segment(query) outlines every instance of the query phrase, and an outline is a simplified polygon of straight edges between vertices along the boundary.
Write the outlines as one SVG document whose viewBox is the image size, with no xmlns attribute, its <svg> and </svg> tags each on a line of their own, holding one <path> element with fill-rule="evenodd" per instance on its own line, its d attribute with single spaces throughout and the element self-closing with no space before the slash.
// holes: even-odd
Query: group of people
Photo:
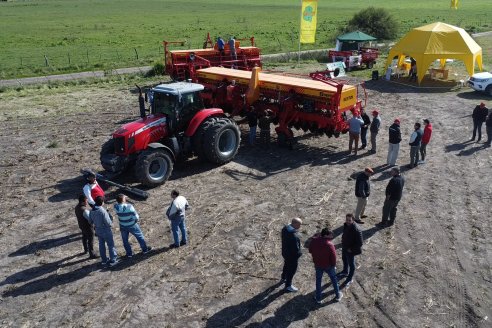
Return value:
<svg viewBox="0 0 492 328">
<path fill-rule="evenodd" d="M 337 257 L 335 248 L 332 242 L 334 236 L 332 231 L 327 228 L 322 229 L 320 233 L 317 233 L 306 242 L 313 259 L 316 275 L 316 287 L 315 300 L 320 305 L 322 301 L 322 290 L 321 286 L 323 274 L 327 273 L 330 278 L 335 294 L 334 300 L 338 302 L 344 297 L 339 287 L 348 288 L 353 280 L 356 267 L 354 258 L 362 253 L 363 238 L 362 233 L 357 224 L 365 224 L 362 220 L 370 191 L 369 177 L 375 172 L 370 168 L 366 168 L 363 172 L 359 173 L 356 180 L 355 194 L 358 200 L 355 215 L 351 213 L 346 214 L 342 237 L 342 255 L 343 269 L 336 274 L 336 267 Z M 292 281 L 298 267 L 298 261 L 302 254 L 301 242 L 298 232 L 302 224 L 301 218 L 294 218 L 291 223 L 283 227 L 281 232 L 282 248 L 282 256 L 284 260 L 284 264 L 281 277 L 281 281 L 285 284 L 285 292 L 295 292 L 299 289 L 293 285 Z M 402 197 L 404 184 L 404 179 L 398 167 L 392 167 L 391 172 L 392 177 L 386 188 L 385 195 L 386 195 L 382 211 L 382 220 L 378 224 L 379 228 L 393 225 L 396 219 L 397 207 Z M 339 280 L 346 278 L 343 284 L 339 286 Z"/>
<path fill-rule="evenodd" d="M 252 105 L 247 113 L 246 118 L 249 127 L 248 144 L 253 147 L 256 143 L 257 133 L 257 127 L 261 128 L 259 138 L 260 136 L 259 144 L 264 147 L 268 148 L 270 144 L 271 124 L 274 117 L 273 112 L 268 109 L 258 113 Z"/>
<path fill-rule="evenodd" d="M 362 108 L 359 112 L 355 112 L 351 119 L 349 119 L 349 154 L 353 151 L 356 156 L 359 149 L 365 149 L 367 145 L 367 129 L 371 134 L 370 140 L 371 146 L 370 153 L 376 153 L 377 149 L 377 138 L 381 125 L 381 119 L 378 111 L 374 110 L 372 113 L 373 118 L 372 121 Z M 430 142 L 432 133 L 432 125 L 429 119 L 423 119 L 424 127 L 422 131 L 420 122 L 414 123 L 414 130 L 410 137 L 409 143 L 410 149 L 410 162 L 409 167 L 412 168 L 420 164 L 424 164 L 427 153 L 427 146 Z M 387 160 L 387 165 L 391 166 L 395 166 L 397 160 L 402 139 L 400 127 L 400 119 L 396 118 L 393 123 L 389 128 L 389 142 Z M 361 141 L 361 148 L 358 147 L 359 138 Z"/>
<path fill-rule="evenodd" d="M 119 263 L 114 241 L 112 229 L 113 223 L 113 217 L 103 205 L 105 204 L 105 195 L 104 191 L 98 183 L 96 179 L 96 174 L 89 171 L 86 177 L 87 183 L 83 188 L 84 193 L 79 196 L 75 211 L 79 227 L 82 232 L 82 241 L 84 250 L 84 254 L 89 253 L 89 258 L 93 259 L 98 258 L 94 250 L 93 243 L 95 233 L 99 242 L 99 251 L 101 259 L 101 264 L 106 265 L 113 266 Z M 130 234 L 134 236 L 138 242 L 143 254 L 149 253 L 153 248 L 147 244 L 143 233 L 139 225 L 140 217 L 133 205 L 128 203 L 125 195 L 119 194 L 116 198 L 116 202 L 113 207 L 114 211 L 117 215 L 121 237 L 127 258 L 132 258 L 134 254 L 129 241 Z M 185 197 L 179 195 L 178 190 L 172 190 L 171 195 L 172 200 L 166 212 L 166 215 L 170 222 L 174 242 L 168 247 L 175 248 L 187 245 L 187 237 L 185 221 L 186 217 L 185 213 L 189 208 L 189 204 Z M 108 247 L 109 258 L 105 248 Z M 181 240 L 179 235 L 181 231 Z"/>
<path fill-rule="evenodd" d="M 236 43 L 236 37 L 232 36 L 231 36 L 227 43 L 229 49 L 231 60 L 237 60 Z M 225 56 L 225 46 L 226 44 L 222 37 L 218 37 L 217 42 L 217 48 L 221 56 Z"/>
</svg>

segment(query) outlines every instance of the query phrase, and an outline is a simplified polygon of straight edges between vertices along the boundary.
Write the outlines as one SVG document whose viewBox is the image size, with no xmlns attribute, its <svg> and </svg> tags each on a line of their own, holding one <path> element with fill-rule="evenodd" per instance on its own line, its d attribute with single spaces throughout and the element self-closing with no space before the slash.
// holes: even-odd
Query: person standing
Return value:
<svg viewBox="0 0 492 328">
<path fill-rule="evenodd" d="M 224 40 L 220 37 L 218 37 L 217 43 L 217 47 L 219 52 L 221 56 L 224 56 L 224 50 L 225 44 Z"/>
<path fill-rule="evenodd" d="M 319 304 L 321 304 L 322 292 L 322 278 L 325 271 L 329 276 L 335 292 L 335 301 L 339 302 L 342 299 L 343 295 L 339 290 L 338 281 L 336 275 L 336 250 L 331 240 L 333 239 L 333 233 L 327 228 L 323 228 L 320 236 L 315 236 L 310 243 L 309 248 L 309 252 L 311 253 L 315 268 L 316 276 L 316 290 L 315 301 Z"/>
<path fill-rule="evenodd" d="M 231 36 L 228 42 L 230 52 L 231 60 L 237 60 L 237 57 L 235 43 L 235 37 Z M 232 66 L 234 67 L 235 65 L 233 62 Z"/>
<path fill-rule="evenodd" d="M 369 179 L 374 173 L 373 169 L 368 167 L 362 172 L 357 175 L 355 187 L 355 195 L 357 198 L 357 203 L 355 213 L 354 221 L 360 224 L 364 224 L 364 222 L 360 219 L 366 217 L 364 214 L 370 192 L 370 183 Z"/>
<path fill-rule="evenodd" d="M 492 111 L 488 116 L 485 123 L 486 125 L 487 140 L 486 144 L 489 148 L 491 146 L 492 140 Z"/>
<path fill-rule="evenodd" d="M 386 195 L 383 207 L 382 214 L 382 220 L 380 224 L 382 226 L 389 226 L 393 225 L 396 218 L 397 208 L 398 204 L 402 197 L 403 189 L 405 181 L 404 180 L 400 173 L 400 169 L 397 167 L 393 167 L 390 172 L 392 176 L 386 188 L 385 195 Z"/>
<path fill-rule="evenodd" d="M 473 135 L 470 141 L 474 141 L 476 136 L 478 130 L 478 137 L 477 141 L 478 143 L 481 139 L 481 133 L 482 125 L 486 120 L 488 113 L 488 109 L 482 101 L 479 106 L 478 104 L 474 109 L 472 115 L 474 127 L 473 130 Z"/>
<path fill-rule="evenodd" d="M 119 261 L 117 257 L 117 253 L 114 245 L 114 241 L 111 226 L 112 228 L 112 218 L 103 206 L 104 202 L 104 197 L 98 195 L 95 200 L 95 206 L 90 212 L 88 221 L 95 226 L 95 230 L 97 234 L 99 242 L 99 251 L 103 265 L 108 264 L 112 266 L 116 265 Z M 106 255 L 106 243 L 108 247 L 109 257 L 109 261 Z"/>
<path fill-rule="evenodd" d="M 288 292 L 296 292 L 299 290 L 292 283 L 293 278 L 297 270 L 298 265 L 298 261 L 301 255 L 302 255 L 300 239 L 297 232 L 300 228 L 302 224 L 302 220 L 299 218 L 293 218 L 290 224 L 284 226 L 281 232 L 282 250 L 282 256 L 284 260 L 284 264 L 282 273 L 281 280 L 285 282 L 285 290 Z"/>
<path fill-rule="evenodd" d="M 84 250 L 84 254 L 89 253 L 89 259 L 94 259 L 98 257 L 94 252 L 93 246 L 94 234 L 94 230 L 92 226 L 88 221 L 90 212 L 88 209 L 88 204 L 87 197 L 83 194 L 78 197 L 78 203 L 75 208 L 75 214 L 77 219 L 78 225 L 82 233 L 82 242 Z"/>
<path fill-rule="evenodd" d="M 365 111 L 364 108 L 361 108 L 361 119 L 363 120 L 363 124 L 361 128 L 361 148 L 359 149 L 365 149 L 367 146 L 367 132 L 371 123 L 371 121 L 369 117 Z"/>
<path fill-rule="evenodd" d="M 86 196 L 88 200 L 88 203 L 93 209 L 95 205 L 95 199 L 100 196 L 104 198 L 105 196 L 104 190 L 101 188 L 96 179 L 96 174 L 92 171 L 90 170 L 89 169 L 85 175 L 87 182 L 84 186 L 83 188 L 83 192 L 85 196 Z"/>
<path fill-rule="evenodd" d="M 263 147 L 268 148 L 270 144 L 270 133 L 271 135 L 270 127 L 272 119 L 272 118 L 269 111 L 265 110 L 263 114 L 261 116 L 258 121 L 258 126 L 260 129 L 260 143 Z"/>
<path fill-rule="evenodd" d="M 356 267 L 355 264 L 355 256 L 360 255 L 362 252 L 363 239 L 362 234 L 354 220 L 354 216 L 352 213 L 346 214 L 346 220 L 344 224 L 342 238 L 342 250 L 343 270 L 337 275 L 341 278 L 346 277 L 345 283 L 345 287 L 349 287 L 352 282 Z"/>
<path fill-rule="evenodd" d="M 370 135 L 371 147 L 370 152 L 372 153 L 376 153 L 377 149 L 377 145 L 376 138 L 377 140 L 377 135 L 379 131 L 381 123 L 381 118 L 380 120 L 379 112 L 375 109 L 372 113 L 373 119 L 370 126 Z"/>
<path fill-rule="evenodd" d="M 402 140 L 401 136 L 400 125 L 400 121 L 397 117 L 397 119 L 395 119 L 393 124 L 390 126 L 389 131 L 389 145 L 387 159 L 387 165 L 392 166 L 396 165 L 396 161 L 398 156 L 400 145 L 401 140 Z"/>
<path fill-rule="evenodd" d="M 354 154 L 357 155 L 358 147 L 359 140 L 361 132 L 361 127 L 363 126 L 364 122 L 360 117 L 358 113 L 354 112 L 353 116 L 349 121 L 349 154 L 353 153 L 352 152 L 352 147 L 353 143 L 355 143 Z"/>
<path fill-rule="evenodd" d="M 417 166 L 419 161 L 419 151 L 423 134 L 423 132 L 421 129 L 421 124 L 418 122 L 414 124 L 414 131 L 411 135 L 409 143 L 410 147 L 410 163 L 408 167 L 413 168 Z"/>
<path fill-rule="evenodd" d="M 428 119 L 424 119 L 424 129 L 420 148 L 421 162 L 419 162 L 419 164 L 423 164 L 425 163 L 426 153 L 426 148 L 430 141 L 432 133 L 432 125 Z"/>
<path fill-rule="evenodd" d="M 247 118 L 249 129 L 249 137 L 248 142 L 249 140 L 249 145 L 252 146 L 255 144 L 257 127 L 258 123 L 258 117 L 255 108 L 251 105 L 250 108 L 247 114 Z"/>
<path fill-rule="evenodd" d="M 137 240 L 141 248 L 143 254 L 147 254 L 152 248 L 147 245 L 143 234 L 138 223 L 139 221 L 139 216 L 135 209 L 134 209 L 133 205 L 127 203 L 126 196 L 123 194 L 119 194 L 116 199 L 118 203 L 114 205 L 114 209 L 118 217 L 120 227 L 120 231 L 124 247 L 126 252 L 126 256 L 130 259 L 133 255 L 132 249 L 129 240 L 129 234 L 132 234 Z"/>
<path fill-rule="evenodd" d="M 171 195 L 172 201 L 169 207 L 166 212 L 166 214 L 171 223 L 171 230 L 173 235 L 174 243 L 169 246 L 171 248 L 176 248 L 187 244 L 187 235 L 185 222 L 186 216 L 186 211 L 190 208 L 187 200 L 184 196 L 180 196 L 178 190 L 172 190 Z M 181 231 L 181 242 L 179 239 L 179 231 Z"/>
</svg>

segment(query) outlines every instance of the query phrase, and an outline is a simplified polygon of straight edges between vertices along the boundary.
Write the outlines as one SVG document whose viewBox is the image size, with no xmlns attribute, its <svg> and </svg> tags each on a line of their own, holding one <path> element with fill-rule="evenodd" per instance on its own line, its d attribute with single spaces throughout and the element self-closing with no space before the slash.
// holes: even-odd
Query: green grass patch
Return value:
<svg viewBox="0 0 492 328">
<path fill-rule="evenodd" d="M 186 48 L 200 48 L 208 31 L 214 39 L 220 35 L 227 38 L 232 35 L 242 38 L 255 37 L 257 44 L 265 54 L 298 50 L 300 2 L 296 0 L 244 0 L 240 2 L 213 0 L 164 1 L 160 0 L 80 0 L 76 1 L 60 0 L 13 0 L 0 3 L 0 50 L 0 79 L 93 70 L 109 70 L 121 67 L 152 65 L 163 60 L 162 40 L 184 40 Z M 450 10 L 448 1 L 408 0 L 377 0 L 371 1 L 353 0 L 338 2 L 320 0 L 318 14 L 318 28 L 315 45 L 302 45 L 303 50 L 333 47 L 338 27 L 344 25 L 355 13 L 369 5 L 386 8 L 399 22 L 401 36 L 414 27 L 437 21 L 442 21 L 476 32 L 492 29 L 489 14 L 492 10 L 492 0 L 462 1 L 459 10 Z"/>
</svg>

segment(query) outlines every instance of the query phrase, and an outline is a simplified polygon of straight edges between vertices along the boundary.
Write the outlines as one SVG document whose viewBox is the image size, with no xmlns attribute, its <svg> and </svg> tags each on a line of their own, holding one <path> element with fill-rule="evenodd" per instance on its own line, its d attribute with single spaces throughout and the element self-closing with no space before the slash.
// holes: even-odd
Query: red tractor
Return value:
<svg viewBox="0 0 492 328">
<path fill-rule="evenodd" d="M 144 185 L 152 187 L 164 183 L 170 176 L 175 162 L 178 157 L 188 157 L 194 154 L 201 158 L 217 164 L 223 164 L 233 159 L 237 153 L 240 143 L 240 132 L 236 123 L 225 116 L 223 110 L 218 108 L 204 108 L 201 95 L 204 86 L 200 84 L 184 82 L 176 82 L 168 84 L 162 84 L 152 88 L 149 94 L 151 101 L 151 114 L 143 117 L 138 120 L 124 125 L 113 133 L 112 137 L 102 147 L 100 157 L 101 163 L 105 170 L 117 174 L 131 167 L 134 168 L 136 178 Z"/>
</svg>

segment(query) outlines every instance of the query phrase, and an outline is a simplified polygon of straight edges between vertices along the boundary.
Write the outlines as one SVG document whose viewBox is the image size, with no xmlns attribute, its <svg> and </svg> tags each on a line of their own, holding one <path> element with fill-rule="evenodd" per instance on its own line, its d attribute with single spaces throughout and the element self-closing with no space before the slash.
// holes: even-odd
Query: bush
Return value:
<svg viewBox="0 0 492 328">
<path fill-rule="evenodd" d="M 151 77 L 155 76 L 164 75 L 165 68 L 163 63 L 161 62 L 155 62 L 150 71 L 145 74 L 146 77 Z"/>
<path fill-rule="evenodd" d="M 384 8 L 379 8 L 369 7 L 355 14 L 344 29 L 344 32 L 351 32 L 357 30 L 361 31 L 382 40 L 388 40 L 396 38 L 398 31 L 398 23 L 391 14 Z"/>
</svg>

